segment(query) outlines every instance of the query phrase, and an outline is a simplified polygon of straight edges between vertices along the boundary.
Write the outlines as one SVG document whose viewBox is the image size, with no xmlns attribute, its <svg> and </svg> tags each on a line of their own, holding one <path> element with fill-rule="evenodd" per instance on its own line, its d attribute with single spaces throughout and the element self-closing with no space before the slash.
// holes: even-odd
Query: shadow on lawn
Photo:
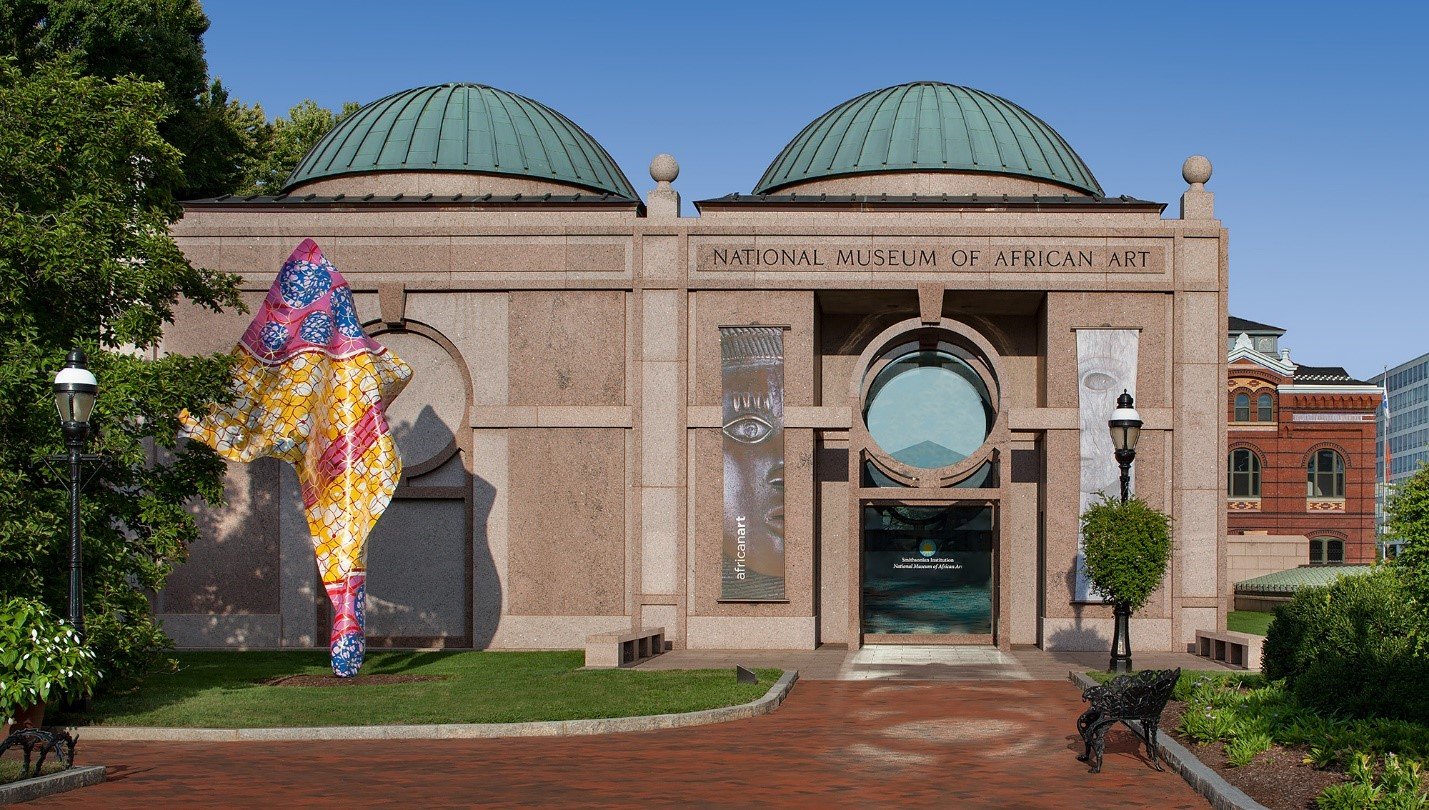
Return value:
<svg viewBox="0 0 1429 810">
<path fill-rule="evenodd" d="M 457 653 L 453 651 L 432 651 L 384 651 L 378 656 L 374 656 L 363 666 L 361 674 L 400 674 L 409 672 L 413 669 L 435 663 Z"/>
</svg>

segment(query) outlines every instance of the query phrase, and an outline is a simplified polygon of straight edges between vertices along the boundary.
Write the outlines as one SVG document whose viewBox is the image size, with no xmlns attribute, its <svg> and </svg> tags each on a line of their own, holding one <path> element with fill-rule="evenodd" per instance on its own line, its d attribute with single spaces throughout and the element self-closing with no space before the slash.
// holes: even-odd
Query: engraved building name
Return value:
<svg viewBox="0 0 1429 810">
<path fill-rule="evenodd" d="M 700 270 L 713 271 L 783 270 L 832 271 L 905 270 L 930 271 L 1008 271 L 1163 272 L 1165 268 L 1165 248 L 1158 246 L 1117 247 L 1113 246 L 985 246 L 957 247 L 920 245 L 860 247 L 834 245 L 728 246 L 705 244 L 697 248 L 697 265 Z"/>
</svg>

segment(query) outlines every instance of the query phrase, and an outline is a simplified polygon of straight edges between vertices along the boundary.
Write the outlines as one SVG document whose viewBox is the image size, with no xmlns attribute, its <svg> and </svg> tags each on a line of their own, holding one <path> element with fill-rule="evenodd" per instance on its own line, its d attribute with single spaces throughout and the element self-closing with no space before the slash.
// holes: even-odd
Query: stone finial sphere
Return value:
<svg viewBox="0 0 1429 810">
<path fill-rule="evenodd" d="M 649 166 L 649 171 L 651 178 L 660 183 L 672 183 L 679 175 L 679 166 L 674 157 L 667 153 L 661 153 L 654 157 Z"/>
<path fill-rule="evenodd" d="M 1184 180 L 1190 184 L 1203 184 L 1209 181 L 1212 174 L 1212 165 L 1208 158 L 1201 155 L 1194 155 L 1187 158 L 1183 164 L 1182 171 Z"/>
</svg>

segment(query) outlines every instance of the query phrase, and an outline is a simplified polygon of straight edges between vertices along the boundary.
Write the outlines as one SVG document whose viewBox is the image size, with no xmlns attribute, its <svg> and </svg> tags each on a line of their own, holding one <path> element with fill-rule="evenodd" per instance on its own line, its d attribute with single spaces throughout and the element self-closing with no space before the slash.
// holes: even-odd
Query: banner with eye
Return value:
<svg viewBox="0 0 1429 810">
<path fill-rule="evenodd" d="M 1115 493 L 1118 486 L 1120 473 L 1107 423 L 1116 407 L 1116 399 L 1124 389 L 1134 397 L 1137 393 L 1139 330 L 1129 329 L 1080 328 L 1076 330 L 1078 364 L 1080 431 L 1080 515 L 1106 493 Z M 1079 524 L 1073 600 L 1079 602 L 1105 602 L 1101 594 L 1092 589 L 1084 567 L 1083 542 Z"/>
<path fill-rule="evenodd" d="M 782 327 L 721 327 L 723 452 L 724 458 L 724 505 L 721 600 L 734 601 L 777 601 L 785 599 L 784 396 L 784 360 Z"/>
</svg>

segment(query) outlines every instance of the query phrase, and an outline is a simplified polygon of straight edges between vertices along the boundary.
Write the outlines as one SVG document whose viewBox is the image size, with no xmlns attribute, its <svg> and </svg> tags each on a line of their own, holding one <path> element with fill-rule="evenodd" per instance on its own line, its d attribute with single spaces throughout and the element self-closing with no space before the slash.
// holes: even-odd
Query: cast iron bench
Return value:
<svg viewBox="0 0 1429 810">
<path fill-rule="evenodd" d="M 30 776 L 38 777 L 50 752 L 67 768 L 74 767 L 74 754 L 77 738 L 62 730 L 22 727 L 14 729 L 0 744 L 0 757 L 13 746 L 17 745 L 23 750 L 24 762 L 20 772 L 21 779 Z M 38 748 L 39 756 L 31 772 L 32 752 Z"/>
<path fill-rule="evenodd" d="M 1181 669 L 1171 670 L 1146 670 L 1130 675 L 1122 675 L 1106 683 L 1089 687 L 1083 693 L 1083 699 L 1092 705 L 1077 719 L 1077 729 L 1085 744 L 1085 752 L 1077 757 L 1079 761 L 1090 762 L 1090 773 L 1100 772 L 1103 758 L 1105 733 L 1109 727 L 1119 721 L 1135 732 L 1134 723 L 1139 723 L 1154 767 L 1160 772 L 1160 750 L 1157 740 L 1160 718 L 1178 680 Z"/>
</svg>

